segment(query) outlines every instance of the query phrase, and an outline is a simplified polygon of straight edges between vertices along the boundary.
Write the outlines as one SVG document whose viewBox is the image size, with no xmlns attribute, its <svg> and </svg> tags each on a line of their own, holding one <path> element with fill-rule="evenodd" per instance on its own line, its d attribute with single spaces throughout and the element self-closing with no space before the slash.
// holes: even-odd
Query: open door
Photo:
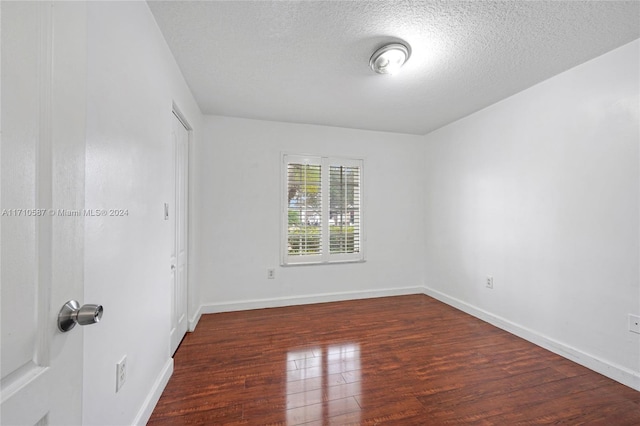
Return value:
<svg viewBox="0 0 640 426">
<path fill-rule="evenodd" d="M 1 147 L 0 230 L 1 252 L 0 266 L 1 306 L 1 383 L 0 425 L 76 425 L 82 423 L 83 327 L 77 327 L 63 334 L 57 327 L 58 312 L 66 302 L 73 299 L 83 302 L 84 221 L 83 216 L 84 200 L 86 73 L 86 11 L 83 3 L 1 1 L 0 6 L 1 55 L 0 84 L 1 106 Z"/>
</svg>

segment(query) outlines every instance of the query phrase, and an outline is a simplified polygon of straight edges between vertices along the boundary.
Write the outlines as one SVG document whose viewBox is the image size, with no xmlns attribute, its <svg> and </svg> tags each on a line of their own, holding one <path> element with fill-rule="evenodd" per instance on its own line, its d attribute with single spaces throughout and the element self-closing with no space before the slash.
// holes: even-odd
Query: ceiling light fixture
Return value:
<svg viewBox="0 0 640 426">
<path fill-rule="evenodd" d="M 370 59 L 370 66 L 373 71 L 380 74 L 396 74 L 402 66 L 409 58 L 411 54 L 409 46 L 401 43 L 391 43 L 383 46 L 374 52 Z"/>
</svg>

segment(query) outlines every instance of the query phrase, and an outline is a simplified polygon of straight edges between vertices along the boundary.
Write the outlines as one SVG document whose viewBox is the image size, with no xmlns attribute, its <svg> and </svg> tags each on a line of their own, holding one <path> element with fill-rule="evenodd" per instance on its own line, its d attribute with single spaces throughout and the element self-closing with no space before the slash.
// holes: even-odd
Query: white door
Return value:
<svg viewBox="0 0 640 426">
<path fill-rule="evenodd" d="M 170 258 L 173 289 L 172 293 L 171 348 L 172 355 L 176 351 L 187 330 L 187 235 L 188 155 L 188 131 L 175 113 L 172 117 L 172 136 L 174 151 L 174 208 L 169 210 L 174 214 L 170 216 L 173 231 L 172 253 Z"/>
<path fill-rule="evenodd" d="M 84 222 L 82 216 L 66 217 L 56 210 L 82 211 L 84 204 L 84 146 L 86 90 L 86 10 L 83 4 L 54 4 L 50 2 L 15 2 L 1 1 L 0 8 L 1 66 L 0 70 L 1 132 L 0 242 L 1 332 L 1 380 L 0 425 L 74 425 L 82 422 L 83 330 L 80 326 L 64 334 L 57 329 L 57 315 L 64 303 L 71 299 L 83 302 L 83 236 Z"/>
</svg>

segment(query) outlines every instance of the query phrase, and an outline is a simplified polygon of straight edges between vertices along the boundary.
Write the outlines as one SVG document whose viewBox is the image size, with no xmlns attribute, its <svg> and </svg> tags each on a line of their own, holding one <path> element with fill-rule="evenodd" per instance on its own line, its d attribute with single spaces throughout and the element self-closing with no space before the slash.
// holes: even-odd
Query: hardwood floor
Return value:
<svg viewBox="0 0 640 426">
<path fill-rule="evenodd" d="M 188 334 L 175 355 L 175 371 L 148 424 L 163 425 L 364 424 L 427 425 L 458 424 L 514 425 L 519 424 L 583 424 L 640 425 L 640 393 L 424 295 L 414 295 L 207 315 L 203 316 L 195 332 Z"/>
</svg>

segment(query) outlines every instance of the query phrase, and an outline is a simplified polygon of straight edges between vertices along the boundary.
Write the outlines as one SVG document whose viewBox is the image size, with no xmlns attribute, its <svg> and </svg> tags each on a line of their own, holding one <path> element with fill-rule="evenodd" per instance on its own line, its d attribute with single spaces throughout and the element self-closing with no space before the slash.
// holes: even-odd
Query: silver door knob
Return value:
<svg viewBox="0 0 640 426">
<path fill-rule="evenodd" d="M 90 304 L 86 304 L 81 307 L 78 302 L 74 300 L 69 300 L 61 309 L 58 316 L 58 329 L 63 332 L 67 332 L 74 328 L 76 324 L 83 325 L 98 323 L 102 317 L 103 313 L 103 307 L 100 305 Z"/>
</svg>

